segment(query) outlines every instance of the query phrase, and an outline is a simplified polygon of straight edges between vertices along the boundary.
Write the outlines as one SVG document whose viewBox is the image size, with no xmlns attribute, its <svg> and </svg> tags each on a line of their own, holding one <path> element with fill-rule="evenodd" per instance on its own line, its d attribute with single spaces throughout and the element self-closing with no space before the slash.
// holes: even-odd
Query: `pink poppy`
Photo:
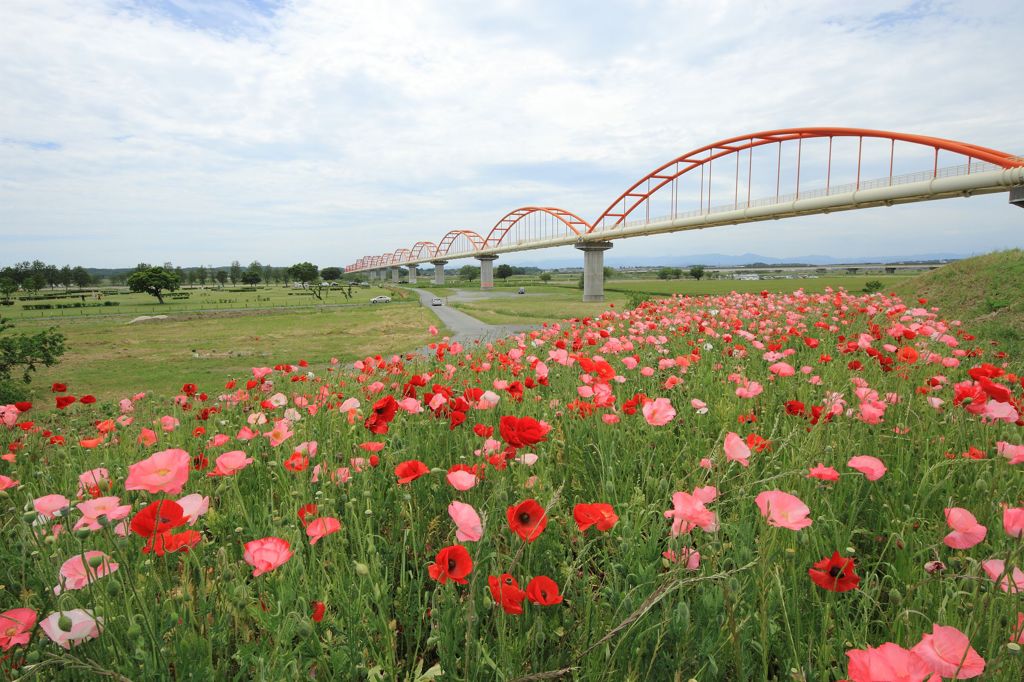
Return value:
<svg viewBox="0 0 1024 682">
<path fill-rule="evenodd" d="M 231 440 L 230 436 L 223 434 L 215 434 L 208 443 L 208 447 L 214 448 L 222 446 L 226 444 Z"/>
<path fill-rule="evenodd" d="M 464 491 L 471 489 L 476 485 L 477 481 L 476 475 L 470 472 L 463 470 L 449 471 L 446 477 L 449 484 L 457 490 Z"/>
<path fill-rule="evenodd" d="M 699 414 L 706 414 L 708 410 L 707 404 L 703 401 L 695 398 L 691 400 L 691 407 Z"/>
<path fill-rule="evenodd" d="M 32 608 L 16 608 L 0 614 L 0 650 L 6 651 L 15 645 L 20 645 L 28 644 L 32 630 L 36 623 L 38 615 Z"/>
<path fill-rule="evenodd" d="M 871 682 L 922 681 L 930 677 L 932 672 L 929 666 L 916 654 L 893 643 L 885 643 L 876 648 L 870 646 L 865 650 L 850 649 L 845 653 L 849 659 L 848 676 L 851 682 Z"/>
<path fill-rule="evenodd" d="M 154 445 L 157 441 L 157 435 L 152 429 L 142 428 L 138 437 L 137 438 L 137 442 L 147 447 Z"/>
<path fill-rule="evenodd" d="M 257 437 L 259 433 L 251 429 L 246 426 L 242 426 L 239 431 L 236 435 L 236 440 L 243 441 L 248 441 L 253 439 Z"/>
<path fill-rule="evenodd" d="M 1007 572 L 1005 562 L 999 559 L 990 559 L 982 562 L 982 567 L 987 576 L 992 580 L 998 583 L 999 588 L 1003 591 L 1012 594 L 1024 589 L 1024 572 L 1020 568 L 1014 567 Z"/>
<path fill-rule="evenodd" d="M 828 467 L 820 463 L 818 465 L 810 469 L 806 477 L 831 482 L 839 480 L 839 472 L 832 467 Z"/>
<path fill-rule="evenodd" d="M 34 499 L 33 506 L 35 511 L 47 519 L 52 519 L 63 514 L 70 506 L 70 501 L 62 495 L 56 494 L 51 494 Z"/>
<path fill-rule="evenodd" d="M 1016 538 L 1020 538 L 1024 532 L 1024 507 L 1004 508 L 1003 515 L 1003 524 L 1005 532 L 1009 535 Z"/>
<path fill-rule="evenodd" d="M 245 451 L 232 451 L 221 454 L 215 459 L 215 469 L 206 476 L 231 476 L 239 472 L 253 462 L 253 459 L 247 457 Z"/>
<path fill-rule="evenodd" d="M 812 520 L 809 516 L 809 508 L 796 496 L 776 490 L 762 492 L 755 498 L 755 502 L 769 525 L 794 530 L 799 530 L 812 525 Z"/>
<path fill-rule="evenodd" d="M 91 612 L 79 608 L 68 611 L 52 613 L 39 623 L 40 627 L 51 641 L 68 650 L 72 647 L 99 636 L 103 619 L 94 617 Z M 62 629 L 59 624 L 62 617 L 68 619 L 72 626 L 67 630 Z"/>
<path fill-rule="evenodd" d="M 658 398 L 643 405 L 642 411 L 647 423 L 653 426 L 662 426 L 673 420 L 676 415 L 676 412 L 668 398 Z"/>
<path fill-rule="evenodd" d="M 795 368 L 789 364 L 781 361 L 768 366 L 769 372 L 781 377 L 787 377 L 795 375 Z"/>
<path fill-rule="evenodd" d="M 739 462 L 744 467 L 749 466 L 749 459 L 751 452 L 747 444 L 735 432 L 728 432 L 724 442 L 724 449 L 727 460 Z"/>
<path fill-rule="evenodd" d="M 999 441 L 996 443 L 997 449 L 997 453 L 1009 460 L 1009 464 L 1014 465 L 1024 463 L 1024 444 L 1018 445 L 1011 444 L 1005 441 Z"/>
<path fill-rule="evenodd" d="M 114 521 L 126 518 L 131 512 L 131 505 L 121 505 L 118 496 L 108 496 L 87 500 L 76 505 L 83 515 L 74 526 L 74 530 L 85 528 L 96 531 L 101 530 L 102 526 L 100 522 L 100 517 L 106 517 L 108 521 Z"/>
<path fill-rule="evenodd" d="M 172 416 L 166 415 L 159 419 L 162 431 L 170 432 L 176 429 L 180 424 L 179 420 Z"/>
<path fill-rule="evenodd" d="M 934 673 L 946 678 L 967 679 L 977 677 L 982 674 L 985 668 L 985 662 L 971 646 L 967 636 L 955 627 L 933 624 L 932 634 L 923 634 L 922 641 L 910 649 L 921 658 Z"/>
<path fill-rule="evenodd" d="M 186 451 L 179 449 L 170 449 L 157 452 L 148 458 L 129 466 L 129 473 L 125 483 L 125 490 L 144 490 L 153 494 L 161 492 L 172 494 L 180 493 L 188 479 L 191 467 L 191 458 Z"/>
<path fill-rule="evenodd" d="M 448 513 L 457 527 L 456 538 L 463 542 L 474 542 L 482 539 L 483 531 L 482 523 L 478 514 L 472 506 L 458 501 L 452 501 L 448 507 Z"/>
<path fill-rule="evenodd" d="M 979 523 L 971 512 L 963 508 L 955 507 L 944 509 L 947 524 L 954 530 L 944 537 L 944 543 L 948 546 L 955 549 L 967 549 L 980 543 L 985 537 L 987 533 L 987 528 Z"/>
<path fill-rule="evenodd" d="M 870 481 L 875 481 L 879 479 L 886 473 L 887 469 L 880 459 L 872 456 L 853 456 L 847 463 L 847 465 L 863 474 Z"/>
<path fill-rule="evenodd" d="M 670 549 L 662 553 L 662 556 L 671 563 L 684 563 L 687 570 L 694 571 L 699 568 L 701 556 L 700 553 L 688 547 L 683 547 L 679 553 Z"/>
<path fill-rule="evenodd" d="M 307 525 L 306 532 L 310 539 L 310 544 L 315 545 L 320 539 L 341 529 L 341 524 L 339 520 L 333 517 L 320 517 L 315 519 Z"/>
<path fill-rule="evenodd" d="M 10 488 L 14 487 L 20 484 L 20 481 L 13 479 L 3 475 L 0 475 L 0 491 L 6 490 Z"/>
<path fill-rule="evenodd" d="M 277 568 L 286 562 L 291 558 L 290 544 L 285 540 L 272 536 L 245 543 L 243 557 L 246 562 L 254 568 L 252 577 L 256 577 Z"/>
<path fill-rule="evenodd" d="M 105 468 L 96 468 L 81 474 L 78 478 L 79 482 L 77 494 L 79 498 L 83 497 L 86 493 L 104 486 L 109 486 L 109 471 Z"/>
<path fill-rule="evenodd" d="M 189 525 L 194 525 L 200 516 L 204 514 L 208 511 L 210 500 L 209 496 L 204 496 L 194 493 L 185 496 L 177 500 L 177 504 L 181 507 L 183 516 L 187 521 Z"/>
<path fill-rule="evenodd" d="M 271 446 L 276 447 L 280 445 L 294 434 L 290 429 L 291 423 L 286 419 L 280 419 L 275 422 L 274 428 L 270 431 L 262 434 L 269 439 Z"/>
<path fill-rule="evenodd" d="M 665 518 L 672 519 L 671 536 L 676 537 L 681 534 L 689 533 L 694 527 L 699 527 L 706 532 L 715 532 L 718 528 L 718 521 L 716 513 L 705 508 L 705 504 L 715 499 L 717 492 L 715 488 L 709 487 L 696 489 L 693 494 L 680 491 L 674 493 L 672 498 L 673 508 L 664 512 Z"/>
<path fill-rule="evenodd" d="M 64 562 L 60 569 L 61 582 L 53 588 L 54 594 L 59 595 L 64 589 L 75 590 L 82 589 L 95 580 L 118 570 L 119 565 L 103 552 L 95 550 L 76 555 Z"/>
</svg>

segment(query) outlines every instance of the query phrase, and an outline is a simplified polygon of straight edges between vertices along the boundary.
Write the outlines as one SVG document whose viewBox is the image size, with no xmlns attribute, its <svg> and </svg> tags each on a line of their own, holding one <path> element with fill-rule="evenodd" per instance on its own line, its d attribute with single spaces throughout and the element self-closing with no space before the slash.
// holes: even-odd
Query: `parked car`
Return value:
<svg viewBox="0 0 1024 682">
<path fill-rule="evenodd" d="M 526 292 L 525 287 L 520 287 L 517 292 L 517 294 L 525 294 Z"/>
<path fill-rule="evenodd" d="M 439 306 L 443 305 L 443 302 L 441 298 L 437 297 L 433 297 L 431 302 L 431 306 Z"/>
<path fill-rule="evenodd" d="M 373 304 L 391 303 L 391 298 L 387 296 L 377 296 L 371 299 L 369 303 Z"/>
</svg>

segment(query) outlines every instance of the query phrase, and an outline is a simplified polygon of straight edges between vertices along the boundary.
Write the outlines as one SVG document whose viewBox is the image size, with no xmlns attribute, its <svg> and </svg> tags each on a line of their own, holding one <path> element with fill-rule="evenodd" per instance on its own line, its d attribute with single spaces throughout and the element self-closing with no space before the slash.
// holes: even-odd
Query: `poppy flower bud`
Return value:
<svg viewBox="0 0 1024 682">
<path fill-rule="evenodd" d="M 44 542 L 47 544 L 56 544 L 57 540 L 56 536 L 50 535 L 49 535 L 44 538 Z"/>
<path fill-rule="evenodd" d="M 381 591 L 379 585 L 375 584 L 374 584 L 372 588 L 372 592 L 375 599 L 378 600 L 381 598 Z"/>
<path fill-rule="evenodd" d="M 142 629 L 137 623 L 133 623 L 126 631 L 127 636 L 131 638 L 138 638 L 142 636 Z"/>
<path fill-rule="evenodd" d="M 87 561 L 88 565 L 92 568 L 99 568 L 105 561 L 106 557 L 102 555 L 99 555 L 90 557 Z"/>
<path fill-rule="evenodd" d="M 88 538 L 91 532 L 88 528 L 83 527 L 75 531 L 74 532 L 75 537 L 79 539 L 83 539 Z"/>
<path fill-rule="evenodd" d="M 368 575 L 369 571 L 369 567 L 365 564 L 360 562 L 355 562 L 354 567 L 355 565 L 355 570 L 358 575 L 364 576 Z"/>
<path fill-rule="evenodd" d="M 35 521 L 38 515 L 35 511 L 29 511 L 22 514 L 22 520 L 28 523 Z"/>
<path fill-rule="evenodd" d="M 66 632 L 70 632 L 73 626 L 72 620 L 66 615 L 62 612 L 58 620 L 58 626 L 61 631 Z"/>
<path fill-rule="evenodd" d="M 298 632 L 301 637 L 309 637 L 313 632 L 313 627 L 308 621 L 304 620 L 299 620 L 297 626 Z"/>
<path fill-rule="evenodd" d="M 40 653 L 34 649 L 29 651 L 26 655 L 26 662 L 30 664 L 34 664 L 39 662 L 40 658 Z"/>
<path fill-rule="evenodd" d="M 1022 648 L 1018 643 L 1014 642 L 1010 642 L 1006 644 L 1006 646 L 1008 652 L 1014 655 L 1020 655 Z"/>
</svg>

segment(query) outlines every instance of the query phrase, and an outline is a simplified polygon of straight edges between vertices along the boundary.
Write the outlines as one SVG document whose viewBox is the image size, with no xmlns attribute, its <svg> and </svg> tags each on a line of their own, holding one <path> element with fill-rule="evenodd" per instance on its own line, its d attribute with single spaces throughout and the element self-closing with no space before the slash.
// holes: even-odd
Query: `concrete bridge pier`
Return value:
<svg viewBox="0 0 1024 682">
<path fill-rule="evenodd" d="M 612 242 L 579 242 L 574 247 L 584 252 L 584 279 L 583 302 L 604 302 L 604 252 L 612 247 Z"/>
<path fill-rule="evenodd" d="M 413 284 L 417 284 L 417 265 L 413 264 L 408 267 L 408 283 Z"/>
<path fill-rule="evenodd" d="M 376 279 L 376 271 L 371 269 L 371 270 L 367 271 L 367 279 L 368 281 L 372 281 Z"/>
<path fill-rule="evenodd" d="M 391 268 L 392 282 L 396 284 L 400 282 L 400 268 L 396 266 Z"/>
<path fill-rule="evenodd" d="M 1014 205 L 1019 207 L 1024 208 L 1024 185 L 1011 187 L 1009 194 L 1009 202 Z"/>
<path fill-rule="evenodd" d="M 444 260 L 436 260 L 431 262 L 435 269 L 434 272 L 433 284 L 440 286 L 445 284 L 445 277 L 444 266 L 449 262 Z"/>
<path fill-rule="evenodd" d="M 493 262 L 498 259 L 498 255 L 483 255 L 475 257 L 480 261 L 480 273 L 481 289 L 488 289 L 493 288 Z"/>
</svg>

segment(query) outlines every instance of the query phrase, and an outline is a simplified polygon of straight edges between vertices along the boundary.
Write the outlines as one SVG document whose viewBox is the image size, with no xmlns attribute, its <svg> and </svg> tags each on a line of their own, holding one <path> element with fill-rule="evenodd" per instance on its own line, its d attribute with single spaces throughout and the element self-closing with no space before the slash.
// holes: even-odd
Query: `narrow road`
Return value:
<svg viewBox="0 0 1024 682">
<path fill-rule="evenodd" d="M 482 342 L 494 341 L 516 333 L 536 329 L 538 325 L 493 325 L 487 324 L 459 310 L 450 307 L 446 304 L 441 306 L 431 306 L 435 293 L 420 289 L 410 289 L 419 295 L 421 304 L 430 309 L 451 332 L 451 339 L 466 346 L 476 339 Z M 441 300 L 477 300 L 484 298 L 511 297 L 516 295 L 510 292 L 470 292 L 457 290 L 455 294 Z"/>
</svg>

